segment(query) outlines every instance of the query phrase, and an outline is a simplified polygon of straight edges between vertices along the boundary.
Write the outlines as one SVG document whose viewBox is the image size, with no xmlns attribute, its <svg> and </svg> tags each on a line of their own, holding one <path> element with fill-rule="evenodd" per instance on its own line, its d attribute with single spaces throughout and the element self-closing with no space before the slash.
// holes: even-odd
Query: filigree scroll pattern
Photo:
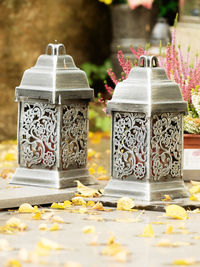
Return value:
<svg viewBox="0 0 200 267">
<path fill-rule="evenodd" d="M 61 133 L 62 160 L 62 168 L 64 169 L 81 167 L 86 165 L 87 161 L 87 148 L 88 126 L 88 121 L 87 116 L 88 108 L 87 104 L 71 104 L 63 106 L 63 119 Z"/>
<path fill-rule="evenodd" d="M 152 175 L 154 181 L 158 181 L 162 178 L 170 178 L 181 177 L 182 150 L 182 120 L 183 114 L 167 113 L 163 113 L 161 114 L 157 114 L 153 116 L 152 121 L 152 128 L 151 149 Z"/>
<path fill-rule="evenodd" d="M 21 116 L 20 142 L 20 166 L 30 167 L 29 168 L 36 164 L 40 168 L 53 168 L 56 162 L 57 136 L 57 108 L 52 105 L 44 103 L 30 103 L 22 103 Z"/>
<path fill-rule="evenodd" d="M 147 120 L 145 114 L 141 113 L 114 112 L 113 117 L 113 177 L 120 179 L 124 179 L 128 177 L 128 176 L 132 176 L 137 179 L 143 179 L 146 174 L 147 146 Z"/>
</svg>

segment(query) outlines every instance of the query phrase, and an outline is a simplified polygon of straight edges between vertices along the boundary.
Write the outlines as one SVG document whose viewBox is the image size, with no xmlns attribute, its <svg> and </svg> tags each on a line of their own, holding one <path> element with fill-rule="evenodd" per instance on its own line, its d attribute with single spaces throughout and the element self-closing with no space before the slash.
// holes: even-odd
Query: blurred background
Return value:
<svg viewBox="0 0 200 267">
<path fill-rule="evenodd" d="M 199 49 L 200 39 L 200 1 L 196 0 L 160 0 L 148 1 L 131 0 L 129 6 L 125 0 L 20 0 L 0 0 L 0 95 L 0 141 L 10 139 L 16 139 L 17 119 L 17 103 L 14 102 L 14 91 L 16 86 L 19 85 L 24 71 L 34 65 L 39 55 L 45 53 L 45 49 L 48 43 L 53 42 L 57 40 L 65 45 L 68 54 L 72 56 L 77 66 L 86 71 L 91 87 L 95 89 L 96 96 L 100 93 L 106 97 L 106 93 L 104 87 L 104 79 L 111 83 L 107 75 L 107 69 L 112 66 L 117 73 L 120 73 L 116 61 L 116 57 L 118 46 L 122 49 L 126 56 L 131 56 L 129 50 L 129 46 L 138 47 L 145 47 L 147 43 L 151 43 L 152 47 L 159 47 L 159 38 L 165 38 L 166 42 L 162 39 L 165 46 L 170 39 L 169 35 L 162 37 L 162 30 L 160 34 L 152 36 L 156 23 L 162 23 L 157 19 L 160 17 L 165 18 L 166 27 L 172 28 L 176 14 L 179 13 L 179 18 L 177 26 L 177 38 L 185 52 L 190 44 L 193 58 Z M 92 131 L 109 131 L 110 121 L 96 101 L 91 107 L 90 111 L 91 127 Z"/>
</svg>

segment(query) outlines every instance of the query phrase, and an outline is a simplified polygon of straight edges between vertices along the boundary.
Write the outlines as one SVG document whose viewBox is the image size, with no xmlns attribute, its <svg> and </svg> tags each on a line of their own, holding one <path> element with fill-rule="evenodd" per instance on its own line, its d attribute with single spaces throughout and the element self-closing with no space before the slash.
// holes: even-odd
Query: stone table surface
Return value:
<svg viewBox="0 0 200 267">
<path fill-rule="evenodd" d="M 39 210 L 44 212 L 42 219 L 38 220 L 33 219 L 33 213 L 19 213 L 17 209 L 5 210 L 0 210 L 0 267 L 6 266 L 9 260 L 14 259 L 18 260 L 22 266 L 31 266 L 35 267 L 39 266 L 88 267 L 124 267 L 129 266 L 140 267 L 175 266 L 172 262 L 178 259 L 194 258 L 196 262 L 194 266 L 200 266 L 200 213 L 188 211 L 189 219 L 183 221 L 169 218 L 164 216 L 164 212 L 144 210 L 130 211 L 120 211 L 113 207 L 111 211 L 105 211 L 95 210 L 78 206 L 64 209 L 66 210 L 49 209 L 50 205 L 39 206 Z M 98 144 L 97 139 L 90 143 L 90 154 L 89 167 L 93 169 L 98 179 L 108 175 L 109 163 L 109 140 L 103 140 Z M 44 238 L 59 243 L 61 250 L 51 250 L 47 256 L 38 256 L 37 260 L 33 257 L 27 262 L 19 256 L 20 252 L 26 249 L 26 251 L 33 252 L 38 242 Z M 9 168 L 11 172 L 16 166 L 16 145 L 6 145 L 0 145 L 0 167 L 3 173 L 4 169 Z M 102 251 L 106 248 L 107 239 L 112 235 L 116 237 L 116 242 L 123 246 L 129 253 L 124 262 L 121 262 L 113 256 L 102 255 Z M 27 229 L 23 231 L 18 231 L 12 234 L 6 234 L 1 231 L 3 226 L 11 217 L 18 218 L 27 225 Z M 1 196 L 13 190 L 24 190 L 24 195 L 28 192 L 25 188 L 6 185 L 9 181 L 9 177 L 1 181 L 0 188 L 0 192 Z M 63 219 L 64 223 L 58 223 L 59 229 L 55 231 L 45 230 L 39 230 L 39 225 L 46 224 L 48 229 L 54 225 L 52 220 L 55 216 L 59 216 Z M 140 237 L 148 223 L 152 225 L 155 235 L 154 237 Z M 13 249 L 9 251 L 2 251 L 2 239 L 6 239 Z M 163 247 L 157 246 L 157 243 L 164 239 L 174 245 L 171 247 Z M 32 193 L 38 192 L 56 190 L 31 187 Z M 84 233 L 83 228 L 90 226 L 94 227 L 93 233 Z M 104 173 L 98 172 L 98 166 L 105 168 Z M 81 264 L 79 265 L 65 264 L 71 261 Z M 170 234 L 165 233 L 167 228 L 172 230 Z M 103 186 L 107 181 L 99 179 Z M 69 189 L 71 198 L 73 194 L 74 190 Z M 8 266 L 19 267 L 21 265 L 7 265 Z M 176 242 L 181 242 L 180 246 L 176 246 Z M 64 196 L 59 200 L 64 202 Z M 55 200 L 52 198 L 51 203 Z"/>
</svg>

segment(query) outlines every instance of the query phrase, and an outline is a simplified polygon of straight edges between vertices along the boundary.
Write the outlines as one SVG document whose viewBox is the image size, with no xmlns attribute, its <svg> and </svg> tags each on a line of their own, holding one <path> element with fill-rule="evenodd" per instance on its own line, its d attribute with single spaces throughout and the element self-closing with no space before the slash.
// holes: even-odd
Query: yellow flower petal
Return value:
<svg viewBox="0 0 200 267">
<path fill-rule="evenodd" d="M 20 206 L 18 210 L 19 212 L 24 213 L 33 213 L 37 210 L 28 203 L 25 203 L 21 205 Z"/>
<path fill-rule="evenodd" d="M 196 264 L 196 261 L 193 259 L 178 259 L 173 261 L 173 265 L 180 265 L 185 266 L 192 265 Z"/>
<path fill-rule="evenodd" d="M 169 234 L 173 233 L 173 226 L 172 225 L 168 225 L 166 230 L 165 233 L 165 234 Z"/>
<path fill-rule="evenodd" d="M 47 224 L 43 223 L 39 225 L 38 228 L 40 230 L 44 231 L 48 230 Z"/>
<path fill-rule="evenodd" d="M 85 226 L 82 230 L 83 233 L 92 234 L 96 232 L 96 230 L 94 226 Z"/>
<path fill-rule="evenodd" d="M 56 223 L 54 223 L 49 229 L 49 231 L 56 231 L 60 229 L 59 225 Z"/>
<path fill-rule="evenodd" d="M 146 225 L 142 234 L 142 235 L 139 236 L 146 237 L 154 237 L 155 236 L 154 231 L 151 224 L 147 224 L 149 225 Z"/>
<path fill-rule="evenodd" d="M 64 202 L 64 207 L 67 208 L 71 207 L 72 204 L 71 201 L 67 200 L 65 201 Z"/>
<path fill-rule="evenodd" d="M 51 208 L 56 209 L 65 209 L 64 203 L 52 203 Z"/>
<path fill-rule="evenodd" d="M 82 197 L 75 197 L 71 199 L 73 200 L 72 201 L 73 205 L 82 206 L 86 206 L 87 203 L 86 202 Z"/>
<path fill-rule="evenodd" d="M 118 198 L 117 205 L 117 209 L 120 210 L 129 211 L 134 207 L 134 203 L 133 199 L 127 197 L 123 197 L 119 199 Z"/>
<path fill-rule="evenodd" d="M 182 207 L 178 205 L 173 204 L 171 205 L 170 205 L 165 208 L 166 212 L 166 216 L 171 217 L 177 219 L 183 220 L 188 219 L 188 216 L 186 210 Z"/>
<path fill-rule="evenodd" d="M 22 266 L 18 259 L 9 259 L 6 264 L 5 267 L 22 267 Z"/>
<path fill-rule="evenodd" d="M 91 188 L 88 187 L 83 185 L 80 181 L 77 180 L 76 183 L 77 181 L 77 190 L 79 194 L 83 197 L 96 197 L 101 195 L 98 190 Z"/>
</svg>

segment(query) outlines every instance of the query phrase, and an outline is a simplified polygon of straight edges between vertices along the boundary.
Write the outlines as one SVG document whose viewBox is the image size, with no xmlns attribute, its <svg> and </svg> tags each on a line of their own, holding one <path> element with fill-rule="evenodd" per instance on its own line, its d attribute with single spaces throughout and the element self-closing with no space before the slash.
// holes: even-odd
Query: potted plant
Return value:
<svg viewBox="0 0 200 267">
<path fill-rule="evenodd" d="M 180 45 L 177 45 L 176 36 L 176 26 L 172 33 L 172 41 L 167 46 L 165 50 L 165 54 L 162 54 L 162 46 L 160 49 L 159 61 L 161 66 L 164 67 L 169 78 L 179 84 L 181 89 L 184 100 L 188 102 L 188 115 L 184 117 L 184 148 L 200 148 L 200 60 L 197 53 L 194 63 L 190 61 L 190 47 L 188 47 L 186 58 L 184 58 Z M 125 57 L 121 49 L 118 50 L 117 57 L 122 70 L 120 79 L 112 70 L 113 69 L 108 69 L 108 74 L 110 78 L 114 85 L 123 80 L 126 79 L 131 69 L 134 65 L 137 66 L 139 57 L 144 54 L 149 54 L 148 50 L 143 48 L 134 49 L 133 47 L 130 47 L 130 52 L 134 54 L 135 60 L 132 62 L 129 58 Z M 113 90 L 113 86 L 105 83 L 105 87 L 108 93 L 112 95 Z M 105 103 L 106 101 L 100 98 L 99 102 Z"/>
</svg>

